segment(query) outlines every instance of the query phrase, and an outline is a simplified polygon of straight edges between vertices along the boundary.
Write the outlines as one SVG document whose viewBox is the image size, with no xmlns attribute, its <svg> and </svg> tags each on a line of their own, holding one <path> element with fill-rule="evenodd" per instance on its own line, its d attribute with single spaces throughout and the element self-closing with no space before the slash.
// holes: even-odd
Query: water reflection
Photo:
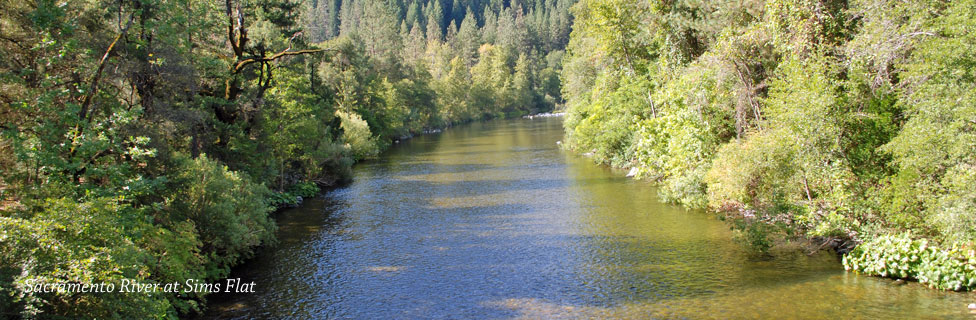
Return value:
<svg viewBox="0 0 976 320">
<path fill-rule="evenodd" d="M 728 227 L 708 215 L 659 203 L 653 186 L 633 181 L 557 148 L 555 142 L 563 137 L 559 118 L 480 123 L 414 139 L 387 152 L 381 160 L 357 165 L 355 183 L 279 215 L 279 244 L 260 253 L 256 259 L 234 272 L 234 276 L 257 282 L 257 294 L 214 296 L 208 317 L 217 318 L 751 318 L 939 318 L 967 316 L 965 307 L 973 295 L 936 292 L 917 285 L 894 286 L 885 280 L 844 274 L 835 256 L 794 254 L 756 260 L 730 241 Z"/>
</svg>

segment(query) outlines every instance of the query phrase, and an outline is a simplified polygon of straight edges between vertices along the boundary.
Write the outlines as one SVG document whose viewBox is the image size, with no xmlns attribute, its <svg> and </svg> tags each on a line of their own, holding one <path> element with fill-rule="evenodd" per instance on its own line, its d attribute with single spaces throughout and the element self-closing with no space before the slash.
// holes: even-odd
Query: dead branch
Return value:
<svg viewBox="0 0 976 320">
<path fill-rule="evenodd" d="M 242 60 L 239 61 L 234 65 L 233 72 L 236 73 L 240 72 L 243 68 L 250 64 L 258 62 L 271 62 L 280 58 L 287 56 L 299 55 L 315 53 L 334 50 L 332 49 L 309 49 L 294 51 L 289 51 L 290 48 L 268 57 L 255 57 Z"/>
<path fill-rule="evenodd" d="M 79 113 L 79 118 L 85 120 L 89 120 L 89 112 L 94 96 L 97 92 L 100 79 L 108 59 L 114 51 L 115 47 L 122 37 L 124 37 L 134 21 L 134 14 L 130 14 L 129 20 L 126 25 L 113 40 L 101 58 L 96 72 L 91 81 L 90 87 L 84 98 L 81 109 Z"/>
</svg>

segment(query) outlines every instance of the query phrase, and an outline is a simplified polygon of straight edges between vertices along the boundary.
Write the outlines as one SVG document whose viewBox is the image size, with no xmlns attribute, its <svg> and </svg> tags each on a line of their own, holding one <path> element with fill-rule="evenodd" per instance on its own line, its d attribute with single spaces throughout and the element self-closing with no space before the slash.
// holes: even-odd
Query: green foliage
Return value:
<svg viewBox="0 0 976 320">
<path fill-rule="evenodd" d="M 891 153 L 898 172 L 892 177 L 889 197 L 891 205 L 885 208 L 885 214 L 900 222 L 902 227 L 917 228 L 932 222 L 939 236 L 955 241 L 964 242 L 976 241 L 976 232 L 973 223 L 976 191 L 973 187 L 973 173 L 976 168 L 976 135 L 973 120 L 976 115 L 976 57 L 972 54 L 976 46 L 976 38 L 969 30 L 976 25 L 974 11 L 976 1 L 953 1 L 942 15 L 932 20 L 932 31 L 938 36 L 930 36 L 920 41 L 916 50 L 904 65 L 902 77 L 907 81 L 907 89 L 900 93 L 900 102 L 906 110 L 906 121 L 898 134 L 884 149 Z"/>
<path fill-rule="evenodd" d="M 751 79 L 744 85 L 735 75 L 743 76 L 742 68 L 749 67 L 761 71 L 766 64 L 740 61 L 742 57 L 763 58 L 762 49 L 735 43 L 743 40 L 727 36 L 713 51 L 705 52 L 704 45 L 720 38 L 718 23 L 734 22 L 740 24 L 752 21 L 737 14 L 747 15 L 755 3 L 743 4 L 724 3 L 714 6 L 696 2 L 676 4 L 658 3 L 584 1 L 574 7 L 578 27 L 574 30 L 562 75 L 564 89 L 561 95 L 567 98 L 567 141 L 570 147 L 593 154 L 597 161 L 624 167 L 636 167 L 639 178 L 650 178 L 660 182 L 665 200 L 693 207 L 704 207 L 706 203 L 704 177 L 719 146 L 730 139 L 733 132 L 743 132 L 748 125 L 743 109 L 733 103 L 741 100 L 751 110 L 756 93 Z M 715 21 L 701 20 L 703 16 L 714 17 Z"/>
<path fill-rule="evenodd" d="M 318 194 L 321 190 L 316 183 L 308 182 L 301 182 L 293 185 L 286 191 L 280 192 L 274 192 L 269 196 L 268 201 L 269 205 L 274 208 L 291 207 L 296 206 L 300 204 L 300 199 L 309 198 Z"/>
<path fill-rule="evenodd" d="M 923 255 L 928 254 L 930 250 L 926 241 L 916 241 L 905 235 L 900 236 L 881 236 L 863 244 L 846 256 L 843 261 L 846 269 L 858 272 L 885 277 L 902 278 L 916 278 Z"/>
<path fill-rule="evenodd" d="M 596 161 L 622 167 L 631 159 L 627 145 L 634 140 L 634 122 L 650 111 L 645 98 L 650 85 L 647 80 L 624 75 L 607 73 L 600 76 L 588 105 L 569 107 L 565 124 L 567 131 L 567 142 L 577 150 L 591 154 Z"/>
<path fill-rule="evenodd" d="M 796 170 L 790 163 L 794 156 L 789 148 L 776 147 L 787 143 L 785 137 L 776 134 L 764 132 L 745 141 L 738 141 L 724 145 L 719 151 L 706 178 L 709 195 L 709 202 L 713 207 L 729 209 L 744 205 L 756 208 L 785 208 L 790 200 L 802 195 L 802 184 L 791 184 L 788 178 L 795 175 Z"/>
<path fill-rule="evenodd" d="M 552 110 L 561 101 L 559 77 L 562 52 L 569 38 L 572 0 L 545 1 L 527 8 L 518 3 L 350 0 L 346 1 L 271 0 L 212 2 L 160 1 L 5 1 L 0 2 L 0 143 L 0 291 L 0 313 L 32 318 L 175 318 L 202 311 L 205 294 L 108 295 L 86 294 L 27 294 L 24 281 L 91 283 L 127 279 L 147 283 L 182 282 L 187 279 L 216 280 L 262 245 L 273 244 L 274 224 L 268 215 L 272 208 L 297 204 L 298 197 L 308 197 L 348 179 L 354 161 L 374 157 L 394 141 L 456 123 Z"/>
<path fill-rule="evenodd" d="M 817 236 L 825 232 L 833 234 L 847 234 L 854 230 L 835 230 L 844 223 L 837 223 L 836 211 L 845 212 L 856 205 L 853 189 L 856 179 L 845 157 L 838 157 L 846 148 L 857 149 L 859 145 L 845 146 L 840 144 L 847 130 L 857 131 L 860 127 L 844 128 L 844 116 L 849 114 L 838 88 L 830 84 L 831 74 L 826 66 L 813 60 L 802 62 L 792 59 L 782 63 L 777 70 L 778 75 L 773 79 L 768 98 L 764 101 L 766 106 L 766 130 L 750 134 L 744 143 L 731 144 L 717 154 L 711 176 L 712 205 L 716 207 L 741 205 L 763 212 L 780 213 L 786 210 Z M 803 206 L 804 210 L 793 210 L 796 205 Z"/>
<path fill-rule="evenodd" d="M 386 102 L 389 114 L 396 116 L 387 122 L 390 124 L 386 134 L 380 135 L 389 137 L 398 138 L 421 132 L 425 129 L 434 126 L 438 118 L 437 112 L 438 106 L 435 102 L 436 92 L 428 84 L 430 80 L 425 70 L 420 70 L 421 74 L 413 79 L 402 79 L 394 84 L 384 79 L 382 99 Z"/>
<path fill-rule="evenodd" d="M 973 250 L 965 250 L 957 247 L 947 248 L 941 248 L 931 245 L 926 239 L 916 240 L 906 233 L 896 235 L 883 235 L 861 244 L 851 252 L 844 256 L 843 263 L 846 269 L 865 274 L 900 279 L 916 279 L 920 282 L 938 289 L 959 291 L 976 289 L 976 255 Z"/>
<path fill-rule="evenodd" d="M 474 114 L 469 104 L 469 95 L 476 96 L 472 84 L 471 76 L 460 58 L 455 58 L 450 61 L 449 68 L 444 76 L 434 83 L 434 89 L 437 94 L 438 99 L 437 103 L 444 107 L 440 109 L 439 119 L 445 124 L 456 123 L 472 119 L 480 118 L 480 114 Z M 481 111 L 485 113 L 493 114 L 495 110 L 489 109 Z M 478 94 L 491 94 L 480 90 L 479 89 Z"/>
<path fill-rule="evenodd" d="M 289 185 L 302 180 L 317 181 L 324 185 L 329 185 L 347 175 L 344 168 L 348 168 L 353 161 L 349 153 L 333 136 L 332 126 L 334 118 L 331 105 L 320 96 L 314 94 L 308 78 L 298 76 L 291 70 L 278 71 L 284 76 L 277 86 L 268 90 L 262 125 L 272 157 L 266 159 L 268 167 L 272 168 L 271 177 L 266 179 L 275 190 L 283 190 Z"/>
<path fill-rule="evenodd" d="M 346 113 L 341 111 L 337 111 L 336 116 L 341 119 L 341 127 L 343 131 L 342 140 L 351 151 L 352 155 L 357 159 L 364 159 L 373 158 L 377 156 L 379 152 L 379 147 L 378 142 L 371 134 L 368 124 L 358 114 L 352 113 Z"/>
<path fill-rule="evenodd" d="M 651 98 L 656 102 L 650 116 L 639 122 L 635 141 L 631 146 L 634 150 L 634 164 L 638 169 L 638 178 L 650 177 L 660 182 L 662 194 L 666 200 L 695 208 L 706 207 L 706 186 L 703 179 L 720 144 L 731 136 L 731 79 L 719 68 L 720 64 L 704 62 L 700 64 L 693 64 L 678 73 L 679 77 L 669 82 Z"/>
<path fill-rule="evenodd" d="M 144 263 L 151 259 L 147 249 L 139 246 L 133 239 L 133 235 L 152 231 L 151 225 L 139 218 L 142 212 L 118 203 L 117 199 L 98 198 L 80 203 L 70 199 L 50 199 L 43 204 L 43 208 L 30 214 L 25 213 L 0 217 L 0 253 L 2 257 L 1 269 L 13 271 L 10 285 L 3 285 L 3 299 L 12 302 L 20 316 L 30 318 L 42 316 L 47 310 L 70 317 L 116 317 L 122 314 L 150 318 L 157 318 L 176 315 L 164 296 L 139 294 L 79 294 L 64 292 L 35 292 L 27 288 L 33 284 L 70 282 L 79 283 L 118 283 L 123 279 L 146 281 L 154 267 Z M 192 236 L 171 244 L 175 249 L 192 254 L 197 244 Z M 196 268 L 191 261 L 170 272 Z"/>
<path fill-rule="evenodd" d="M 205 264 L 207 278 L 220 278 L 226 276 L 231 266 L 250 256 L 255 246 L 272 241 L 276 227 L 268 214 L 272 209 L 265 200 L 270 194 L 265 186 L 251 182 L 249 178 L 236 172 L 228 171 L 227 167 L 203 155 L 195 159 L 184 159 L 181 170 L 172 178 L 181 187 L 166 203 L 173 221 L 191 221 L 198 231 L 202 247 L 201 254 L 206 257 Z"/>
<path fill-rule="evenodd" d="M 734 219 L 732 224 L 733 230 L 733 239 L 742 244 L 747 248 L 758 254 L 768 254 L 769 249 L 773 247 L 773 241 L 770 237 L 774 234 L 772 226 L 764 222 L 750 221 L 753 219 L 742 218 L 738 219 Z"/>
<path fill-rule="evenodd" d="M 321 188 L 317 184 L 310 182 L 303 182 L 292 185 L 289 189 L 288 192 L 300 197 L 309 198 L 317 195 L 321 192 Z"/>
<path fill-rule="evenodd" d="M 976 154 L 974 129 L 976 98 L 976 40 L 973 36 L 975 1 L 678 1 L 583 1 L 572 7 L 576 20 L 563 64 L 561 96 L 567 100 L 566 139 L 568 147 L 593 156 L 596 161 L 635 169 L 638 178 L 655 179 L 665 200 L 720 211 L 732 224 L 738 239 L 764 252 L 780 237 L 820 237 L 852 244 L 873 240 L 875 234 L 910 232 L 945 247 L 969 247 L 976 241 Z M 937 258 L 934 252 L 925 269 L 953 268 L 966 259 Z M 931 280 L 937 287 L 957 289 L 959 282 Z M 878 254 L 885 249 L 863 244 L 863 254 Z"/>
</svg>

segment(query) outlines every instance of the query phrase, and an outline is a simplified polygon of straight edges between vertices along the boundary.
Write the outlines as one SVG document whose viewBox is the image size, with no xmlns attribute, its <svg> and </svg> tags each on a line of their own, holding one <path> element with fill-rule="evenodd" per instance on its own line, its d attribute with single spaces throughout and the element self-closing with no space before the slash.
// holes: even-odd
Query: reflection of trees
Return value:
<svg viewBox="0 0 976 320">
<path fill-rule="evenodd" d="M 567 155 L 567 175 L 573 183 L 568 191 L 580 209 L 576 217 L 580 235 L 576 253 L 580 262 L 575 273 L 589 294 L 600 304 L 613 304 L 636 300 L 655 300 L 709 293 L 736 281 L 734 274 L 741 271 L 740 251 L 728 241 L 729 235 L 724 225 L 701 212 L 684 210 L 676 206 L 660 203 L 655 188 L 644 182 L 633 181 L 575 155 Z"/>
</svg>

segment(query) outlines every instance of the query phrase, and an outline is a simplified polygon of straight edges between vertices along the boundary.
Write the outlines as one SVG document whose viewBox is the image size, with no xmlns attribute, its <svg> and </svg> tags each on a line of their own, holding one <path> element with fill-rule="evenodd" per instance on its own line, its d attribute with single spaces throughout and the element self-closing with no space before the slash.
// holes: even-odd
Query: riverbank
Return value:
<svg viewBox="0 0 976 320">
<path fill-rule="evenodd" d="M 970 291 L 976 289 L 976 246 L 952 244 L 947 247 L 941 246 L 925 238 L 913 237 L 908 233 L 885 233 L 859 238 L 802 234 L 790 236 L 780 236 L 774 239 L 769 230 L 750 230 L 751 225 L 769 223 L 758 218 L 754 214 L 743 210 L 723 210 L 709 207 L 709 212 L 718 215 L 734 229 L 738 229 L 734 237 L 746 247 L 758 248 L 761 253 L 765 254 L 774 249 L 780 253 L 791 250 L 798 250 L 811 254 L 816 251 L 825 250 L 835 252 L 842 258 L 841 263 L 845 269 L 855 273 L 899 280 L 915 281 L 934 289 L 956 291 Z M 627 171 L 626 177 L 638 180 L 645 178 L 639 175 L 643 171 L 636 167 L 615 167 Z M 779 221 L 781 228 L 799 228 L 789 225 L 788 221 Z M 575 153 L 590 159 L 595 155 L 591 152 Z M 556 141 L 561 147 L 563 142 Z"/>
<path fill-rule="evenodd" d="M 812 255 L 796 252 L 758 257 L 734 242 L 727 224 L 708 214 L 662 203 L 653 184 L 624 179 L 621 173 L 560 149 L 554 142 L 565 139 L 559 117 L 480 122 L 454 127 L 438 135 L 420 136 L 390 148 L 380 158 L 356 164 L 351 183 L 277 214 L 279 245 L 258 252 L 254 258 L 234 270 L 230 277 L 256 282 L 256 293 L 213 296 L 206 319 L 234 319 L 322 315 L 333 318 L 480 318 L 557 317 L 630 318 L 654 315 L 664 318 L 699 318 L 717 314 L 732 318 L 793 317 L 842 318 L 854 314 L 874 318 L 966 317 L 970 296 L 927 289 L 916 283 L 893 285 L 891 281 L 845 273 L 836 255 L 819 252 Z"/>
<path fill-rule="evenodd" d="M 976 98 L 976 80 L 961 76 L 976 71 L 973 57 L 964 53 L 976 40 L 967 30 L 976 26 L 976 1 L 857 3 L 840 6 L 775 1 L 656 7 L 629 0 L 608 4 L 595 0 L 579 2 L 576 22 L 562 75 L 567 103 L 564 145 L 602 164 L 631 169 L 630 176 L 655 181 L 665 202 L 716 212 L 735 230 L 735 238 L 762 253 L 781 242 L 823 238 L 824 247 L 835 246 L 848 260 L 847 268 L 863 274 L 913 279 L 942 290 L 974 290 L 976 235 L 976 153 L 972 119 Z M 629 23 L 612 29 L 602 22 L 620 18 L 613 12 L 631 12 Z M 639 21 L 655 21 L 664 33 L 643 33 Z M 886 41 L 896 35 L 925 35 L 902 41 Z"/>
</svg>

